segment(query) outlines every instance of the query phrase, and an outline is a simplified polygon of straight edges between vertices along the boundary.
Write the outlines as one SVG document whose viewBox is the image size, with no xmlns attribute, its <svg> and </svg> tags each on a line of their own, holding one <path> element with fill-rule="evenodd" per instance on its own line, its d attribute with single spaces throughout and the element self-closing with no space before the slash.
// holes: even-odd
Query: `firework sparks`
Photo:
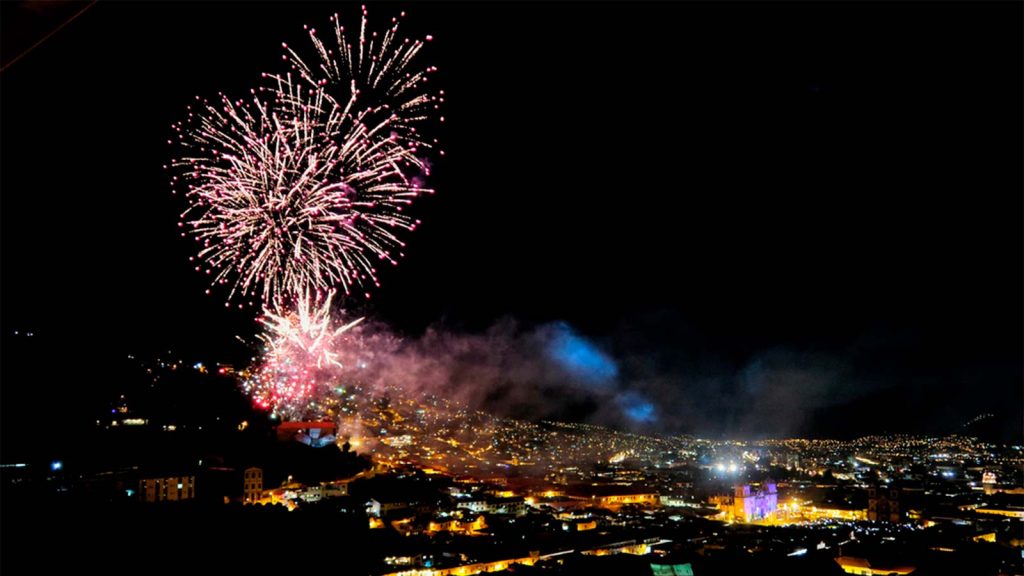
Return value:
<svg viewBox="0 0 1024 576">
<path fill-rule="evenodd" d="M 345 44 L 343 29 L 338 25 L 339 60 L 310 32 L 322 58 L 320 78 L 290 50 L 292 64 L 299 76 L 264 74 L 265 84 L 247 100 L 200 101 L 185 121 L 173 126 L 184 152 L 173 165 L 179 172 L 172 177 L 172 188 L 183 189 L 190 206 L 178 224 L 200 244 L 195 270 L 211 275 L 212 285 L 230 285 L 229 300 L 237 297 L 279 307 L 310 291 L 324 292 L 339 287 L 347 293 L 354 287 L 379 286 L 377 264 L 396 264 L 404 246 L 400 233 L 414 230 L 418 222 L 402 211 L 417 197 L 432 190 L 422 187 L 422 177 L 430 173 L 426 161 L 419 156 L 421 147 L 429 147 L 415 127 L 435 110 L 440 98 L 421 91 L 428 70 L 411 73 L 409 66 L 423 42 L 399 41 L 396 24 L 378 40 L 376 34 L 367 32 L 364 11 L 358 51 Z"/>
<path fill-rule="evenodd" d="M 263 303 L 281 303 L 311 289 L 325 291 L 339 285 L 346 289 L 368 281 L 377 284 L 375 261 L 397 262 L 392 251 L 403 246 L 395 231 L 414 229 L 417 223 L 401 210 L 423 191 L 416 180 L 405 177 L 405 154 L 399 147 L 369 138 L 363 126 L 345 121 L 335 106 L 318 95 L 310 98 L 285 79 L 277 83 L 288 97 L 255 95 L 250 103 L 222 99 L 219 106 L 204 102 L 196 115 L 196 128 L 181 132 L 181 142 L 193 152 L 175 165 L 185 167 L 186 195 L 190 205 L 181 224 L 201 245 L 198 268 L 213 276 L 213 284 L 225 284 L 234 276 L 229 299 L 234 295 L 258 297 Z"/>
<path fill-rule="evenodd" d="M 444 96 L 443 91 L 434 94 L 425 87 L 436 66 L 416 68 L 417 56 L 431 36 L 416 41 L 399 34 L 400 16 L 392 19 L 390 27 L 379 32 L 368 28 L 368 10 L 363 6 L 357 37 L 348 35 L 337 13 L 331 17 L 333 42 L 321 40 L 315 28 L 305 27 L 316 52 L 316 60 L 311 66 L 293 49 L 286 44 L 284 58 L 308 86 L 321 90 L 347 114 L 351 114 L 373 134 L 387 133 L 409 153 L 411 161 L 417 162 L 415 155 L 419 148 L 429 148 L 436 145 L 436 139 L 428 141 L 419 131 L 420 126 L 438 115 Z"/>
<path fill-rule="evenodd" d="M 401 236 L 419 224 L 404 211 L 416 197 L 433 191 L 422 186 L 430 167 L 423 154 L 438 143 L 424 137 L 421 129 L 438 117 L 444 92 L 431 93 L 426 86 L 434 67 L 417 67 L 416 58 L 426 40 L 412 40 L 399 36 L 397 18 L 380 34 L 369 29 L 364 7 L 356 43 L 351 43 L 336 14 L 332 19 L 336 48 L 330 48 L 309 29 L 318 62 L 311 66 L 286 45 L 284 59 L 291 70 L 285 74 L 265 73 L 260 86 L 245 99 L 197 100 L 185 120 L 172 126 L 181 152 L 173 163 L 172 188 L 189 202 L 179 222 L 184 237 L 192 237 L 200 247 L 192 260 L 197 271 L 210 275 L 211 287 L 226 286 L 228 306 L 234 299 L 263 307 L 260 361 L 242 374 L 242 387 L 257 405 L 285 418 L 328 417 L 359 399 L 353 393 L 361 371 L 375 354 L 392 346 L 388 337 L 362 331 L 361 319 L 341 323 L 330 311 L 337 289 L 348 295 L 353 289 L 379 286 L 377 265 L 397 263 L 404 245 Z"/>
<path fill-rule="evenodd" d="M 329 366 L 344 367 L 331 347 L 337 337 L 360 324 L 365 318 L 360 318 L 336 328 L 332 320 L 330 307 L 333 293 L 326 298 L 320 307 L 313 306 L 308 293 L 299 300 L 297 311 L 287 314 L 266 310 L 260 321 L 266 331 L 261 337 L 271 355 L 289 355 L 294 351 L 299 351 L 312 361 L 319 370 Z"/>
<path fill-rule="evenodd" d="M 260 363 L 243 382 L 243 388 L 257 406 L 288 417 L 294 417 L 318 411 L 325 398 L 325 391 L 334 390 L 345 377 L 347 370 L 357 369 L 361 364 L 357 356 L 361 347 L 357 335 L 352 332 L 364 319 L 360 318 L 344 323 L 337 322 L 331 312 L 332 292 L 320 303 L 306 294 L 300 298 L 294 312 L 284 313 L 266 309 L 260 321 L 265 330 L 259 337 L 264 344 L 264 352 Z"/>
</svg>

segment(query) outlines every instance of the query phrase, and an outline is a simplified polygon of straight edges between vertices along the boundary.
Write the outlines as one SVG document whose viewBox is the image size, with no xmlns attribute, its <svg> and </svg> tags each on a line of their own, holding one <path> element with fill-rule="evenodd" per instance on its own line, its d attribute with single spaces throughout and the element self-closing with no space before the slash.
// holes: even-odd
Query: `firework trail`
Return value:
<svg viewBox="0 0 1024 576">
<path fill-rule="evenodd" d="M 418 154 L 425 145 L 416 127 L 436 109 L 438 98 L 418 91 L 426 80 L 426 71 L 412 72 L 407 68 L 423 43 L 397 40 L 397 23 L 378 41 L 372 32 L 367 41 L 365 10 L 358 50 L 340 50 L 337 62 L 311 32 L 315 44 L 326 61 L 320 66 L 326 77 L 319 78 L 295 55 L 291 61 L 299 76 L 264 74 L 264 85 L 252 92 L 251 99 L 233 101 L 223 95 L 216 103 L 201 100 L 185 121 L 173 126 L 184 152 L 172 165 L 180 172 L 172 177 L 172 187 L 183 190 L 189 204 L 179 225 L 200 244 L 196 269 L 212 276 L 212 285 L 230 285 L 228 300 L 238 297 L 284 310 L 309 291 L 324 293 L 339 286 L 348 294 L 354 286 L 379 286 L 376 266 L 381 262 L 396 264 L 402 253 L 401 232 L 414 230 L 418 222 L 402 212 L 415 198 L 432 190 L 422 187 L 422 177 L 429 174 L 428 165 Z M 349 94 L 343 99 L 335 88 L 346 77 Z M 337 26 L 338 42 L 345 46 L 342 29 Z"/>
</svg>

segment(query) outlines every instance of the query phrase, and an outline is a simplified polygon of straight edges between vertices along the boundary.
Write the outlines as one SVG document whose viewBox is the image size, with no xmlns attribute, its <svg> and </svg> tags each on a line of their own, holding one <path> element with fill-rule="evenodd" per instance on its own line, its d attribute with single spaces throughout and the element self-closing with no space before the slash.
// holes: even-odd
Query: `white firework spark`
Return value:
<svg viewBox="0 0 1024 576">
<path fill-rule="evenodd" d="M 269 355 L 281 357 L 297 354 L 303 355 L 320 370 L 333 365 L 338 368 L 345 368 L 333 346 L 336 338 L 360 324 L 364 319 L 362 317 L 337 327 L 331 316 L 331 303 L 334 296 L 332 291 L 319 306 L 307 294 L 299 299 L 296 311 L 286 314 L 266 308 L 260 322 L 266 331 L 259 337 L 266 345 L 266 350 Z"/>
<path fill-rule="evenodd" d="M 330 391 L 356 368 L 363 349 L 362 342 L 352 331 L 365 319 L 360 318 L 344 323 L 337 322 L 332 314 L 331 305 L 334 295 L 332 291 L 321 302 L 307 293 L 298 299 L 294 311 L 285 313 L 277 310 L 265 309 L 260 321 L 264 332 L 258 337 L 265 344 L 260 363 L 248 372 L 241 386 L 257 405 L 286 417 L 293 418 L 318 412 L 322 409 Z"/>
<path fill-rule="evenodd" d="M 403 245 L 396 232 L 414 229 L 417 223 L 402 210 L 424 191 L 417 178 L 405 174 L 415 169 L 407 150 L 395 144 L 393 137 L 379 138 L 359 122 L 355 122 L 321 91 L 304 89 L 287 77 L 274 77 L 274 88 L 254 93 L 250 102 L 222 98 L 218 105 L 203 101 L 188 123 L 176 125 L 180 142 L 189 152 L 174 164 L 184 171 L 171 182 L 184 182 L 190 206 L 180 224 L 202 244 L 197 269 L 212 275 L 214 284 L 231 284 L 229 297 L 257 297 L 263 304 L 281 305 L 310 290 L 325 292 L 339 285 L 348 293 L 353 285 L 378 284 L 376 262 L 396 263 Z"/>
<path fill-rule="evenodd" d="M 416 40 L 401 36 L 399 30 L 400 18 L 405 16 L 404 12 L 392 19 L 390 27 L 380 32 L 369 29 L 367 9 L 363 6 L 357 35 L 348 36 L 337 13 L 331 17 L 333 41 L 322 42 L 315 28 L 306 27 L 316 53 L 316 60 L 309 64 L 293 49 L 286 44 L 284 58 L 308 86 L 320 89 L 348 115 L 367 126 L 370 133 L 389 133 L 415 161 L 418 149 L 434 147 L 438 140 L 425 138 L 418 128 L 436 116 L 442 123 L 445 119 L 439 116 L 440 106 L 444 99 L 443 91 L 433 93 L 427 89 L 429 75 L 437 71 L 436 66 L 415 67 L 416 57 L 431 36 Z"/>
</svg>

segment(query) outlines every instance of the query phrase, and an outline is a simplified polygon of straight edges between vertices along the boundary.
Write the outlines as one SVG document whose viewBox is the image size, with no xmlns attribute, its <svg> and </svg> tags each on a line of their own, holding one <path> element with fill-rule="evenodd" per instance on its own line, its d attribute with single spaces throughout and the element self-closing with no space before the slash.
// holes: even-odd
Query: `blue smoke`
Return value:
<svg viewBox="0 0 1024 576">
<path fill-rule="evenodd" d="M 618 368 L 615 362 L 599 350 L 593 343 L 578 335 L 564 322 L 553 324 L 554 334 L 549 343 L 547 351 L 550 357 L 569 373 L 590 383 L 605 383 L 615 378 L 618 374 Z"/>
<path fill-rule="evenodd" d="M 626 416 L 635 423 L 648 423 L 655 422 L 657 418 L 654 405 L 642 396 L 636 393 L 630 392 L 620 398 L 620 402 Z"/>
</svg>

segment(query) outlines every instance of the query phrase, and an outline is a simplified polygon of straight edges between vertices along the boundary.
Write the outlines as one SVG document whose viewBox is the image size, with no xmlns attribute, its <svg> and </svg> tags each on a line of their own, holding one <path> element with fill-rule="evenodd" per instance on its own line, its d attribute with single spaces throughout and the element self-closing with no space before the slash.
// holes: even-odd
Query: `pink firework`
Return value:
<svg viewBox="0 0 1024 576">
<path fill-rule="evenodd" d="M 185 195 L 190 204 L 180 225 L 200 244 L 196 269 L 211 275 L 213 284 L 230 284 L 230 297 L 256 298 L 265 303 L 282 304 L 309 290 L 326 291 L 340 285 L 347 293 L 353 285 L 377 283 L 376 262 L 396 263 L 403 245 L 397 232 L 414 229 L 417 223 L 402 210 L 424 191 L 409 173 L 420 174 L 405 150 L 386 138 L 374 138 L 362 124 L 351 122 L 321 92 L 308 93 L 285 78 L 277 78 L 275 89 L 256 93 L 250 101 L 231 101 L 224 96 L 218 104 L 204 102 L 190 115 L 191 123 L 176 126 L 186 154 L 174 164 L 183 171 L 172 182 L 186 185 Z"/>
<path fill-rule="evenodd" d="M 429 147 L 417 128 L 436 111 L 440 98 L 423 90 L 429 68 L 413 72 L 410 66 L 422 43 L 397 38 L 397 23 L 380 37 L 367 31 L 364 11 L 358 49 L 348 47 L 340 24 L 336 29 L 339 45 L 338 60 L 310 33 L 322 59 L 319 77 L 289 49 L 290 61 L 298 76 L 264 74 L 264 84 L 246 100 L 200 101 L 184 121 L 175 125 L 176 141 L 184 151 L 173 164 L 172 188 L 183 191 L 190 205 L 182 217 L 183 235 L 191 235 L 199 245 L 196 270 L 210 275 L 212 286 L 229 285 L 228 300 L 236 298 L 278 307 L 294 301 L 301 293 L 378 286 L 378 264 L 396 264 L 404 244 L 400 237 L 419 223 L 403 211 L 416 197 L 432 191 L 421 185 L 430 170 L 421 150 Z"/>
<path fill-rule="evenodd" d="M 335 389 L 350 371 L 359 367 L 358 356 L 361 347 L 358 334 L 353 331 L 364 319 L 360 318 L 346 322 L 337 322 L 331 312 L 332 292 L 320 303 L 307 294 L 300 297 L 293 312 L 285 313 L 265 309 L 260 322 L 265 329 L 259 338 L 265 343 L 261 361 L 242 382 L 243 388 L 257 406 L 289 418 L 296 418 L 320 412 L 327 391 Z"/>
<path fill-rule="evenodd" d="M 316 54 L 315 60 L 308 64 L 297 51 L 286 45 L 284 58 L 307 86 L 321 90 L 348 115 L 352 116 L 372 133 L 387 133 L 408 152 L 414 162 L 419 149 L 435 147 L 438 140 L 426 138 L 421 131 L 422 126 L 435 120 L 444 122 L 438 113 L 444 96 L 443 91 L 434 92 L 428 89 L 430 75 L 438 70 L 432 66 L 417 66 L 417 55 L 432 36 L 419 40 L 403 37 L 399 32 L 400 19 L 404 14 L 392 19 L 390 27 L 378 31 L 370 29 L 365 5 L 361 10 L 360 26 L 357 31 L 347 31 L 336 13 L 331 19 L 330 39 L 324 42 L 313 27 L 306 27 Z"/>
</svg>

